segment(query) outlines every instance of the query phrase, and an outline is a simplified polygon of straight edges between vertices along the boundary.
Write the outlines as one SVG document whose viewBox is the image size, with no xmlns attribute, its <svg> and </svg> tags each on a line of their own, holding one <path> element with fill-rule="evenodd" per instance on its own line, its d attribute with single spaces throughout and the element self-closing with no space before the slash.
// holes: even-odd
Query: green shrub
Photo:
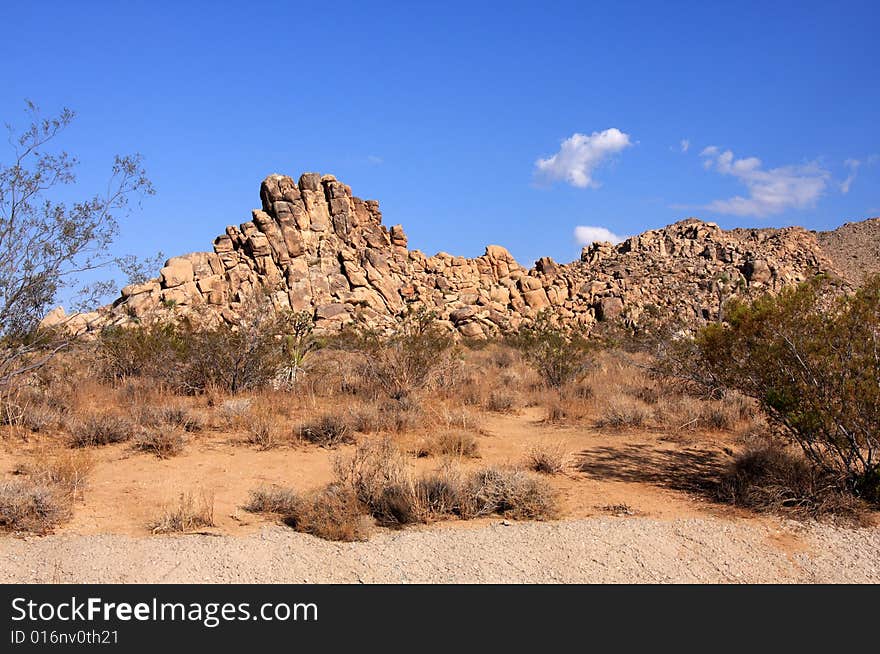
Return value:
<svg viewBox="0 0 880 654">
<path fill-rule="evenodd" d="M 507 341 L 519 350 L 527 361 L 532 364 L 546 385 L 559 388 L 582 378 L 592 365 L 592 359 L 587 341 L 583 336 L 575 332 L 569 333 L 552 323 L 547 312 L 541 312 L 533 323 L 524 325 L 516 332 L 508 336 Z"/>
<path fill-rule="evenodd" d="M 836 294 L 827 277 L 781 291 L 778 296 L 766 295 L 749 304 L 733 300 L 726 307 L 726 324 L 707 325 L 698 335 L 695 342 L 700 364 L 725 386 L 757 399 L 775 426 L 800 446 L 808 460 L 825 476 L 837 479 L 842 486 L 870 502 L 880 502 L 880 353 L 880 275 L 874 275 L 855 294 Z"/>
</svg>

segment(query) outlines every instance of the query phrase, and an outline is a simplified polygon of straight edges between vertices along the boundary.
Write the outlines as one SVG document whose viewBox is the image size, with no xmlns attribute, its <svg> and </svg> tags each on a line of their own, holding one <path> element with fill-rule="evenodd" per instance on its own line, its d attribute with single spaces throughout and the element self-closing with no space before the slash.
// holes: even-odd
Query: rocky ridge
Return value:
<svg viewBox="0 0 880 654">
<path fill-rule="evenodd" d="M 319 330 L 336 330 L 352 321 L 380 329 L 391 326 L 411 304 L 435 311 L 441 324 L 467 338 L 485 338 L 533 319 L 546 310 L 565 324 L 589 330 L 598 320 L 623 320 L 634 326 L 668 318 L 693 323 L 716 318 L 723 297 L 748 290 L 776 290 L 821 272 L 838 272 L 813 233 L 801 228 L 721 230 L 716 224 L 692 218 L 635 236 L 619 244 L 594 243 L 584 248 L 580 260 L 565 265 L 543 257 L 529 270 L 521 265 L 501 246 L 489 245 L 481 257 L 467 258 L 441 252 L 431 257 L 410 248 L 402 226 L 384 227 L 378 201 L 354 197 L 350 187 L 331 176 L 305 172 L 298 180 L 273 173 L 260 184 L 261 208 L 253 210 L 250 221 L 228 228 L 213 241 L 213 250 L 171 257 L 154 280 L 124 288 L 118 300 L 96 312 L 69 316 L 58 308 L 47 316 L 43 325 L 64 324 L 77 331 L 92 331 L 154 318 L 194 316 L 207 325 L 234 321 L 241 307 L 259 292 L 267 292 L 275 309 L 312 312 Z"/>
</svg>

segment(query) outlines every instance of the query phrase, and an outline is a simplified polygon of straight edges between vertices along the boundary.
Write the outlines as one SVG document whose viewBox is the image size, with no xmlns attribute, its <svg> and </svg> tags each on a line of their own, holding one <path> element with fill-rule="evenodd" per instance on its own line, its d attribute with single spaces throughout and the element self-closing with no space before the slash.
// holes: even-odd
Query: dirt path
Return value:
<svg viewBox="0 0 880 654">
<path fill-rule="evenodd" d="M 824 525 L 728 520 L 710 517 L 667 520 L 605 517 L 547 523 L 504 523 L 497 519 L 475 526 L 435 527 L 380 533 L 367 543 L 330 543 L 278 526 L 268 526 L 246 536 L 217 536 L 135 537 L 120 535 L 60 535 L 23 540 L 0 538 L 0 583 L 42 582 L 214 582 L 471 583 L 644 582 L 880 582 L 880 528 L 848 529 Z"/>
</svg>

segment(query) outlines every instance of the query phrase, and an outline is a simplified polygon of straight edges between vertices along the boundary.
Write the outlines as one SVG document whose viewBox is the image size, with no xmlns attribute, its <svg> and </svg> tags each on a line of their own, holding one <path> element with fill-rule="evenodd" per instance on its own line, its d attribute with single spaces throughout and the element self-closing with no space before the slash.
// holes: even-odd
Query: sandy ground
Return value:
<svg viewBox="0 0 880 654">
<path fill-rule="evenodd" d="M 762 520 L 734 521 L 717 518 L 656 519 L 633 517 L 604 517 L 546 523 L 511 523 L 498 520 L 452 529 L 440 526 L 381 533 L 364 543 L 331 543 L 278 526 L 267 526 L 245 536 L 206 536 L 136 537 L 117 535 L 58 535 L 24 540 L 8 538 L 0 540 L 0 582 L 259 583 L 442 583 L 705 582 L 770 582 L 880 583 L 880 528 L 852 529 Z"/>
<path fill-rule="evenodd" d="M 194 435 L 183 453 L 166 461 L 123 444 L 98 448 L 85 491 L 75 504 L 73 518 L 50 535 L 23 538 L 0 534 L 0 582 L 217 582 L 481 583 L 614 582 L 880 582 L 880 527 L 857 529 L 770 519 L 715 503 L 698 480 L 711 479 L 731 458 L 724 435 L 689 433 L 672 436 L 657 432 L 604 433 L 588 427 L 557 427 L 544 423 L 540 409 L 527 409 L 515 414 L 482 416 L 478 459 L 463 459 L 464 467 L 519 463 L 533 444 L 562 444 L 571 455 L 570 472 L 548 478 L 561 495 L 563 521 L 544 523 L 512 523 L 496 518 L 468 522 L 452 521 L 398 531 L 378 530 L 367 543 L 332 543 L 296 532 L 267 518 L 242 511 L 250 490 L 265 484 L 287 485 L 304 492 L 331 480 L 333 452 L 312 446 L 294 446 L 261 451 L 243 444 L 235 434 L 207 431 Z M 215 526 L 202 534 L 153 536 L 148 525 L 182 492 L 201 492 L 213 498 Z M 38 456 L 39 448 L 8 442 L 0 451 L 0 467 L 8 475 L 21 460 Z M 412 460 L 417 469 L 430 469 L 443 463 L 436 456 Z"/>
</svg>

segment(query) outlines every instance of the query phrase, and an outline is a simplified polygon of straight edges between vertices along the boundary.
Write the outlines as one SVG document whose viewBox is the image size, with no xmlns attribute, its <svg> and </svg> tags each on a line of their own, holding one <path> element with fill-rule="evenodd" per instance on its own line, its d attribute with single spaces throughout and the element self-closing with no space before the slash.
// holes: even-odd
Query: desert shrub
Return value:
<svg viewBox="0 0 880 654">
<path fill-rule="evenodd" d="M 418 512 L 415 503 L 412 474 L 404 454 L 390 438 L 361 442 L 352 455 L 337 458 L 334 462 L 334 470 L 338 483 L 352 489 L 361 503 L 365 506 L 377 521 L 384 526 L 397 526 L 417 521 Z"/>
<path fill-rule="evenodd" d="M 835 296 L 829 280 L 823 277 L 781 292 L 778 296 L 764 296 L 749 304 L 733 300 L 726 307 L 726 324 L 711 324 L 700 332 L 694 342 L 700 364 L 723 384 L 757 400 L 775 426 L 800 446 L 809 462 L 858 496 L 873 502 L 880 502 L 880 386 L 877 382 L 880 372 L 880 275 L 873 275 L 853 294 Z"/>
<path fill-rule="evenodd" d="M 460 431 L 443 431 L 424 441 L 420 448 L 420 453 L 437 456 L 470 457 L 479 457 L 479 445 L 477 439 L 471 434 Z"/>
<path fill-rule="evenodd" d="M 96 345 L 96 349 L 99 372 L 105 380 L 117 382 L 134 377 L 141 377 L 160 382 L 172 388 L 178 387 L 181 382 L 178 376 L 180 369 L 180 362 L 187 348 L 186 333 L 171 323 L 152 323 L 121 327 L 111 327 L 102 331 Z"/>
<path fill-rule="evenodd" d="M 165 508 L 160 516 L 148 525 L 153 534 L 160 534 L 180 532 L 189 532 L 202 527 L 214 527 L 213 506 L 213 497 L 202 493 L 197 496 L 192 493 L 181 493 L 176 503 L 171 504 Z"/>
<path fill-rule="evenodd" d="M 44 484 L 54 488 L 66 496 L 72 501 L 82 494 L 86 485 L 88 476 L 94 464 L 94 460 L 91 452 L 80 450 L 65 450 L 54 454 L 44 454 L 25 464 L 19 466 L 17 472 L 27 475 L 29 479 L 38 484 Z"/>
<path fill-rule="evenodd" d="M 366 355 L 361 364 L 359 371 L 363 380 L 371 383 L 377 393 L 399 400 L 413 393 L 436 384 L 444 369 L 454 364 L 455 354 L 452 337 L 436 325 L 435 315 L 424 310 L 408 308 L 391 334 L 383 335 L 370 332 L 361 332 L 345 343 L 345 347 L 354 348 Z"/>
<path fill-rule="evenodd" d="M 641 402 L 631 397 L 623 396 L 612 396 L 599 406 L 599 415 L 595 423 L 598 428 L 619 429 L 630 429 L 644 427 L 651 418 L 651 410 Z"/>
<path fill-rule="evenodd" d="M 494 389 L 489 393 L 488 397 L 483 405 L 487 410 L 501 413 L 508 412 L 515 408 L 516 402 L 516 398 L 511 392 L 501 389 Z"/>
<path fill-rule="evenodd" d="M 536 445 L 530 448 L 526 460 L 526 467 L 535 472 L 551 475 L 563 473 L 567 468 L 569 456 L 567 449 L 561 444 L 554 445 Z"/>
<path fill-rule="evenodd" d="M 128 441 L 133 438 L 138 430 L 132 421 L 126 417 L 110 413 L 92 413 L 73 425 L 70 436 L 70 444 L 74 447 L 86 447 L 106 445 Z"/>
<path fill-rule="evenodd" d="M 283 515 L 294 515 L 298 512 L 303 500 L 293 489 L 275 486 L 266 486 L 251 491 L 248 501 L 243 508 L 247 511 L 254 513 L 267 513 Z"/>
<path fill-rule="evenodd" d="M 138 433 L 134 438 L 134 445 L 135 449 L 153 454 L 159 458 L 164 459 L 180 454 L 183 450 L 185 445 L 185 439 L 181 433 L 172 429 L 151 429 Z"/>
<path fill-rule="evenodd" d="M 406 396 L 400 399 L 371 400 L 350 406 L 347 412 L 347 418 L 353 430 L 364 433 L 402 433 L 414 430 L 425 423 L 426 415 L 418 398 L 414 396 Z"/>
<path fill-rule="evenodd" d="M 141 407 L 137 413 L 137 422 L 144 427 L 153 428 L 166 426 L 181 429 L 187 432 L 194 432 L 201 431 L 204 427 L 204 422 L 199 414 L 182 405 L 173 403 L 159 406 L 149 405 Z"/>
<path fill-rule="evenodd" d="M 423 522 L 428 522 L 434 519 L 440 519 L 455 515 L 462 515 L 463 507 L 466 503 L 465 490 L 465 477 L 458 465 L 447 464 L 437 471 L 420 476 L 415 482 L 414 490 L 416 509 L 420 518 Z"/>
<path fill-rule="evenodd" d="M 279 417 L 270 414 L 251 412 L 246 419 L 240 419 L 236 421 L 244 424 L 244 442 L 261 450 L 268 450 L 281 446 L 290 437 L 289 428 L 286 432 L 279 422 Z"/>
<path fill-rule="evenodd" d="M 25 391 L 19 390 L 17 392 L 0 396 L 0 425 L 7 425 L 13 427 L 20 427 L 35 433 L 44 432 L 59 425 L 62 418 L 59 410 L 47 403 L 46 398 L 36 391 Z"/>
<path fill-rule="evenodd" d="M 821 471 L 798 451 L 793 451 L 774 444 L 766 443 L 750 448 L 736 457 L 722 476 L 718 488 L 719 499 L 740 506 L 760 511 L 784 512 L 811 517 L 819 517 L 830 514 L 841 515 L 853 514 L 858 508 L 856 501 L 851 495 L 841 490 L 838 480 Z"/>
<path fill-rule="evenodd" d="M 354 439 L 350 425 L 344 416 L 333 414 L 325 414 L 310 422 L 302 425 L 297 430 L 298 437 L 308 442 L 328 448 L 332 448 L 342 444 L 353 443 Z"/>
<path fill-rule="evenodd" d="M 530 519 L 543 520 L 555 517 L 559 511 L 557 495 L 545 481 L 534 477 L 521 470 L 490 467 L 471 474 L 465 482 L 464 499 L 462 507 L 463 517 L 474 517 L 496 513 L 519 519 Z"/>
<path fill-rule="evenodd" d="M 70 500 L 53 485 L 43 481 L 35 481 L 31 479 L 17 479 L 0 482 L 0 531 L 21 531 L 39 533 L 44 533 L 70 517 Z"/>
<path fill-rule="evenodd" d="M 249 398 L 230 398 L 222 401 L 217 409 L 218 415 L 222 424 L 227 427 L 231 427 L 244 420 L 249 416 L 253 401 Z"/>
<path fill-rule="evenodd" d="M 329 540 L 349 542 L 367 540 L 371 528 L 371 524 L 365 508 L 352 488 L 339 484 L 330 484 L 300 502 L 293 513 L 285 517 L 285 522 L 298 531 Z"/>
<path fill-rule="evenodd" d="M 586 339 L 576 332 L 568 333 L 552 323 L 549 314 L 542 312 L 533 323 L 524 325 L 516 332 L 507 337 L 508 342 L 519 350 L 527 361 L 533 365 L 546 385 L 557 388 L 580 379 L 591 368 L 592 360 Z"/>
</svg>

